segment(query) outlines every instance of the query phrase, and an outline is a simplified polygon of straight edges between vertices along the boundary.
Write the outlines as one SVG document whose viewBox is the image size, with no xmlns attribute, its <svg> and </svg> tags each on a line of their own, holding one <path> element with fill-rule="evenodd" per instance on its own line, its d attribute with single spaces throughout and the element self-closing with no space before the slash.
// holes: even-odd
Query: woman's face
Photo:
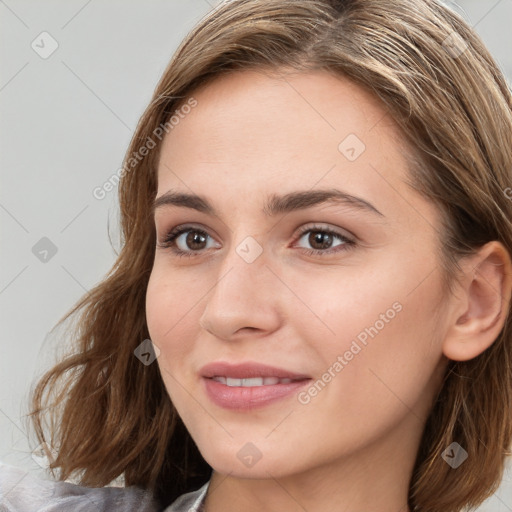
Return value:
<svg viewBox="0 0 512 512">
<path fill-rule="evenodd" d="M 442 351 L 450 303 L 442 294 L 441 269 L 437 254 L 440 220 L 439 211 L 406 184 L 407 167 L 400 134 L 384 107 L 365 91 L 343 79 L 322 72 L 290 75 L 282 79 L 246 70 L 219 79 L 195 92 L 196 106 L 186 109 L 164 140 L 160 157 L 155 222 L 158 245 L 147 292 L 147 320 L 151 338 L 160 351 L 157 361 L 169 395 L 207 462 L 218 472 L 249 478 L 290 475 L 359 457 L 380 458 L 411 469 L 430 404 L 439 386 L 446 361 Z M 166 236 L 180 226 L 184 231 L 165 247 Z"/>
</svg>

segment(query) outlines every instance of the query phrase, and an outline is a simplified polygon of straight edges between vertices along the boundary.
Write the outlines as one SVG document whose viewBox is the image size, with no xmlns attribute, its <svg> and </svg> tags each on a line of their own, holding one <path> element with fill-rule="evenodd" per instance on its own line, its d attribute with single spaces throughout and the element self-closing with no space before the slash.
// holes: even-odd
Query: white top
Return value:
<svg viewBox="0 0 512 512">
<path fill-rule="evenodd" d="M 114 487 L 90 488 L 63 481 L 45 480 L 13 466 L 7 465 L 0 462 L 0 512 L 67 512 L 71 511 L 76 512 L 158 512 L 158 507 L 156 502 L 148 491 L 134 486 L 128 487 Z M 182 495 L 162 512 L 202 512 L 205 497 L 209 481 L 198 490 Z"/>
</svg>

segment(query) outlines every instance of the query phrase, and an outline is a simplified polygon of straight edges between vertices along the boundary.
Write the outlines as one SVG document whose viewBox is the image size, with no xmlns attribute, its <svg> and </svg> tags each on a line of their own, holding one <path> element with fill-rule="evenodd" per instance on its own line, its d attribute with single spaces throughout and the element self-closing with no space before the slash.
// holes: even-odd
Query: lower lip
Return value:
<svg viewBox="0 0 512 512">
<path fill-rule="evenodd" d="M 209 378 L 203 378 L 208 396 L 218 406 L 228 409 L 251 409 L 265 406 L 284 398 L 296 392 L 309 383 L 311 379 L 304 380 L 281 384 L 246 387 L 239 386 L 231 387 Z"/>
</svg>

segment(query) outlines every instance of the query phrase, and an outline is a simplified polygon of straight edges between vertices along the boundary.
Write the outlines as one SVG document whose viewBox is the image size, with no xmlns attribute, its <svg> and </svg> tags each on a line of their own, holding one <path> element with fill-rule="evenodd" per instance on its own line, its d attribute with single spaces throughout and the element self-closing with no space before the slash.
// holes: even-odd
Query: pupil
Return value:
<svg viewBox="0 0 512 512">
<path fill-rule="evenodd" d="M 331 235 L 327 233 L 317 232 L 313 232 L 310 236 L 310 242 L 313 247 L 320 249 L 329 247 L 331 240 Z M 320 247 L 314 247 L 317 243 L 321 246 Z"/>
<path fill-rule="evenodd" d="M 187 237 L 187 241 L 186 239 L 187 245 L 191 248 L 197 248 L 199 247 L 194 247 L 195 244 L 199 244 L 204 243 L 205 239 L 203 235 L 196 232 L 190 232 Z"/>
</svg>

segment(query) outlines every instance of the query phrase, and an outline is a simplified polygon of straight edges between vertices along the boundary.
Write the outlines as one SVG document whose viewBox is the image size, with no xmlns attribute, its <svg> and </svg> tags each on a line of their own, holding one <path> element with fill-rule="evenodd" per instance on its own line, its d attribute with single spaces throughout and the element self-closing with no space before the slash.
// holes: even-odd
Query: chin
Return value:
<svg viewBox="0 0 512 512">
<path fill-rule="evenodd" d="M 204 449 L 199 446 L 202 455 L 205 460 L 217 473 L 228 475 L 234 478 L 261 479 L 267 479 L 271 477 L 278 478 L 290 475 L 299 471 L 306 469 L 307 461 L 293 456 L 298 454 L 296 450 L 280 450 L 270 446 L 263 440 L 252 443 L 248 441 L 237 441 L 231 438 L 230 443 L 220 443 L 213 445 L 214 440 L 210 440 L 209 445 Z"/>
<path fill-rule="evenodd" d="M 256 463 L 251 467 L 246 467 L 235 457 L 225 457 L 220 455 L 211 459 L 207 460 L 208 464 L 219 474 L 228 475 L 233 478 L 250 479 L 267 479 L 271 477 L 278 478 L 285 476 L 294 472 L 273 461 L 263 461 L 263 458 Z"/>
</svg>

